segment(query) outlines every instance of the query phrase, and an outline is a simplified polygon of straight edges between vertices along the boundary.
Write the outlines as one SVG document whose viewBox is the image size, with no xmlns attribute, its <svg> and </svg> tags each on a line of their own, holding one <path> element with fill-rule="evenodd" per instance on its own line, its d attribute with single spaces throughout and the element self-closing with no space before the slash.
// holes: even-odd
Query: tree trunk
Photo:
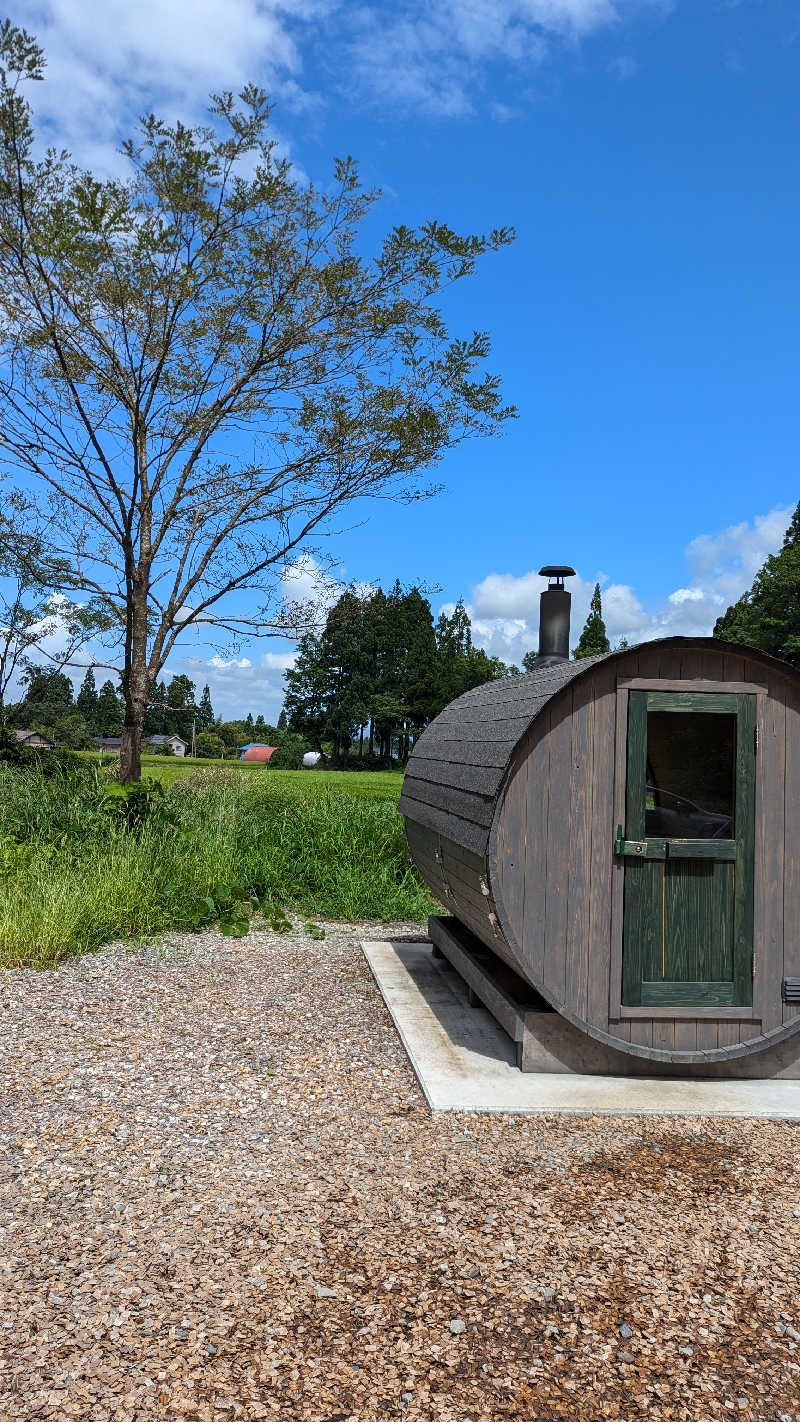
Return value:
<svg viewBox="0 0 800 1422">
<path fill-rule="evenodd" d="M 360 727 L 359 744 L 359 759 L 362 760 L 363 758 L 364 734 L 364 728 L 363 723 Z"/>
<path fill-rule="evenodd" d="M 123 784 L 141 781 L 141 747 L 150 681 L 147 664 L 147 585 L 145 580 L 136 580 L 131 601 L 131 628 L 123 680 L 123 689 L 125 701 L 125 720 L 122 732 L 120 752 L 120 779 Z"/>
</svg>

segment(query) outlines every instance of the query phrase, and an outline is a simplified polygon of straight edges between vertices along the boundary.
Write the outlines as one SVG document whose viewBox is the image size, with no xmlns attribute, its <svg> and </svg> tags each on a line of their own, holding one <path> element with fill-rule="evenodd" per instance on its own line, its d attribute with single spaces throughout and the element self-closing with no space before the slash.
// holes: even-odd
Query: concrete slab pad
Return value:
<svg viewBox="0 0 800 1422">
<path fill-rule="evenodd" d="M 570 1073 L 522 1073 L 516 1068 L 512 1041 L 485 1009 L 469 1006 L 462 981 L 446 961 L 434 959 L 428 942 L 367 941 L 360 943 L 431 1109 L 500 1113 L 657 1114 L 756 1117 L 800 1120 L 800 1081 L 774 1080 L 688 1080 L 599 1076 Z"/>
</svg>

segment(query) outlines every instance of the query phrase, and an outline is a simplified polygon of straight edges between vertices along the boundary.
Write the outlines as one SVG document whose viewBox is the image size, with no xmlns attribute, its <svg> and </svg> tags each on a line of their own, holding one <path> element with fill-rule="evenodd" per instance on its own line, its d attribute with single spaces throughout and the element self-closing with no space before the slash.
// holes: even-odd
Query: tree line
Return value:
<svg viewBox="0 0 800 1422">
<path fill-rule="evenodd" d="M 274 726 L 262 714 L 224 721 L 214 714 L 208 684 L 197 700 L 195 683 L 183 673 L 155 683 L 145 712 L 144 736 L 176 734 L 188 743 L 194 731 L 199 756 L 224 757 L 249 740 L 278 746 L 274 764 L 299 765 L 304 750 L 312 745 L 342 764 L 355 754 L 362 764 L 389 764 L 393 756 L 405 761 L 420 731 L 456 696 L 491 679 L 519 674 L 520 668 L 491 656 L 473 644 L 470 620 L 462 600 L 434 623 L 430 602 L 416 586 L 404 592 L 398 581 L 387 595 L 380 588 L 363 595 L 351 588 L 343 593 L 328 613 L 323 630 L 300 639 L 296 663 L 286 674 L 286 705 Z M 119 687 L 107 678 L 98 689 L 93 667 L 87 670 L 77 695 L 63 670 L 47 670 L 30 660 L 53 627 L 45 607 L 37 607 L 37 617 L 27 610 L 22 638 L 14 644 L 6 622 L 7 681 L 0 684 L 0 722 L 42 731 L 63 747 L 89 748 L 97 737 L 118 736 L 124 723 L 125 707 Z M 750 588 L 716 621 L 714 637 L 757 647 L 800 667 L 800 502 L 789 524 L 781 550 L 767 558 Z M 595 584 L 588 615 L 572 655 L 578 659 L 612 650 L 602 615 L 601 589 Z M 24 694 L 18 703 L 3 707 L 2 692 L 13 670 L 22 675 Z M 533 671 L 537 653 L 531 649 L 522 660 L 522 671 Z M 76 622 L 73 633 L 79 638 L 84 630 Z"/>
<path fill-rule="evenodd" d="M 285 674 L 285 709 L 291 728 L 306 736 L 319 751 L 331 754 L 335 764 L 346 764 L 355 756 L 359 763 L 387 765 L 395 758 L 405 762 L 416 738 L 435 716 L 457 696 L 488 681 L 533 671 L 538 653 L 533 648 L 524 655 L 521 668 L 490 655 L 473 644 L 471 621 L 461 598 L 451 613 L 441 612 L 435 623 L 430 602 L 416 586 L 404 591 L 398 581 L 388 594 L 378 589 L 361 596 L 353 587 L 344 592 L 329 611 L 322 632 L 301 638 L 295 663 Z M 603 620 L 600 587 L 595 585 L 588 616 L 573 655 L 580 659 L 612 650 Z"/>
<path fill-rule="evenodd" d="M 307 737 L 317 749 L 331 753 L 334 763 L 345 763 L 355 749 L 360 763 L 388 765 L 394 757 L 405 761 L 417 736 L 450 700 L 477 685 L 517 671 L 473 645 L 470 619 L 461 600 L 450 614 L 442 612 L 435 624 L 430 603 L 417 586 L 404 591 L 397 582 L 388 594 L 379 588 L 361 596 L 352 588 L 345 591 L 329 611 L 322 632 L 306 634 L 299 642 L 296 663 L 285 673 L 285 708 L 290 728 Z"/>
<path fill-rule="evenodd" d="M 147 708 L 144 736 L 178 736 L 190 749 L 193 741 L 198 758 L 218 758 L 236 754 L 239 747 L 250 742 L 275 745 L 274 765 L 297 769 L 308 744 L 288 730 L 284 712 L 276 726 L 266 721 L 262 713 L 224 721 L 214 713 L 209 687 L 206 683 L 198 700 L 195 684 L 186 674 L 177 674 L 168 682 L 157 683 Z M 24 674 L 24 693 L 21 700 L 6 707 L 5 722 L 9 727 L 34 730 L 51 738 L 61 748 L 74 750 L 93 749 L 98 738 L 120 738 L 126 709 L 118 688 L 109 678 L 98 688 L 94 668 L 88 667 L 76 696 L 71 679 L 65 673 L 30 666 Z M 160 745 L 157 753 L 171 753 L 169 745 Z"/>
</svg>

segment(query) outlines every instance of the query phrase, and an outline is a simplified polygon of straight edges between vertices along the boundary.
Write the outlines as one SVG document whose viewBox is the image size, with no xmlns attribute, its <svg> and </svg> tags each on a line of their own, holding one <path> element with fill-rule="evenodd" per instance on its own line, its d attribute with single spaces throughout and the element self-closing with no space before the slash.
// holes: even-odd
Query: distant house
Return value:
<svg viewBox="0 0 800 1422">
<path fill-rule="evenodd" d="M 187 748 L 187 743 L 177 736 L 156 735 L 145 738 L 144 744 L 153 748 L 157 752 L 167 744 L 171 745 L 176 756 L 184 756 Z M 94 743 L 96 747 L 104 752 L 119 754 L 121 747 L 121 736 L 105 736 L 103 737 L 94 737 Z"/>
<path fill-rule="evenodd" d="M 269 761 L 277 748 L 273 746 L 257 743 L 248 743 L 237 748 L 239 754 L 238 758 L 243 761 L 258 762 L 265 763 Z"/>
<path fill-rule="evenodd" d="M 94 745 L 103 752 L 118 754 L 121 748 L 121 737 L 117 736 L 103 736 L 93 738 Z"/>
<path fill-rule="evenodd" d="M 14 734 L 17 742 L 27 748 L 38 748 L 55 749 L 55 741 L 43 734 L 33 730 L 25 729 L 17 729 Z"/>
<path fill-rule="evenodd" d="M 179 737 L 175 735 L 154 735 L 145 738 L 145 743 L 157 750 L 166 745 L 170 745 L 175 756 L 185 756 L 188 744 Z"/>
</svg>

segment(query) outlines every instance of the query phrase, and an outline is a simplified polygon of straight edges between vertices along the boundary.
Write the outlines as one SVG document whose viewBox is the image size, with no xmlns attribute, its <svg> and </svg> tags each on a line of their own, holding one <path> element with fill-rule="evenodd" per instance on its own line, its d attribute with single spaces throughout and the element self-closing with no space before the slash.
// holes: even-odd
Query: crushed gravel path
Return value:
<svg viewBox="0 0 800 1422">
<path fill-rule="evenodd" d="M 326 940 L 315 941 L 298 926 L 290 935 L 259 933 L 238 942 L 205 932 L 134 951 L 115 946 L 47 972 L 0 973 L 0 1419 L 275 1419 L 279 1422 L 366 1422 L 389 1418 L 474 1422 L 621 1419 L 800 1419 L 800 1132 L 792 1123 L 661 1118 L 430 1115 L 357 944 L 358 937 L 418 936 L 407 926 L 328 927 Z"/>
</svg>

